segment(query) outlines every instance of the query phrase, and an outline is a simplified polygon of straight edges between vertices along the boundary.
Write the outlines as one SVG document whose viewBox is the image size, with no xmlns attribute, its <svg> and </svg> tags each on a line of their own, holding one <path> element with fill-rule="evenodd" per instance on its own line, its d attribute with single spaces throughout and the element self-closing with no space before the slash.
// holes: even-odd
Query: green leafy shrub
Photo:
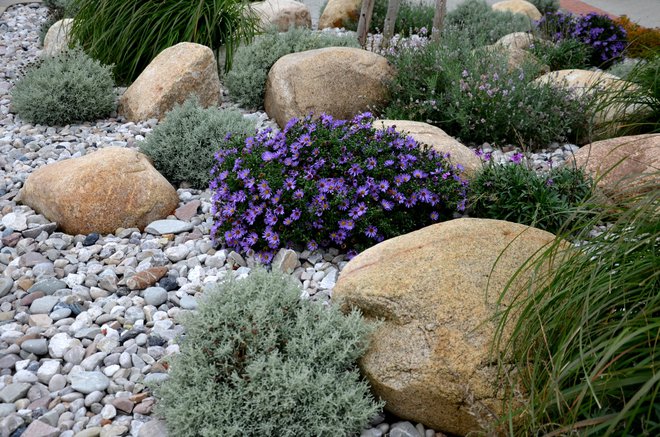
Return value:
<svg viewBox="0 0 660 437">
<path fill-rule="evenodd" d="M 13 109 L 27 122 L 49 125 L 62 125 L 74 122 L 91 121 L 108 116 L 115 107 L 115 96 L 111 67 L 102 65 L 88 56 L 78 47 L 64 52 L 54 57 L 46 58 L 28 68 L 24 75 L 16 84 L 11 92 Z"/>
<path fill-rule="evenodd" d="M 502 53 L 486 50 L 471 50 L 465 43 L 464 31 L 454 31 L 446 34 L 441 41 L 424 46 L 403 48 L 389 58 L 399 72 L 389 86 L 393 98 L 384 112 L 387 118 L 423 121 L 439 126 L 448 133 L 470 143 L 519 144 L 531 147 L 545 146 L 551 142 L 574 138 L 586 126 L 588 119 L 584 108 L 590 103 L 585 99 L 576 99 L 570 91 L 539 84 L 532 81 L 538 72 L 538 65 L 524 65 L 519 69 L 511 69 Z"/>
<path fill-rule="evenodd" d="M 533 27 L 532 23 L 529 18 L 521 14 L 516 14 L 506 11 L 495 11 L 483 0 L 466 0 L 458 5 L 456 9 L 447 13 L 444 24 L 446 31 L 454 31 L 458 29 L 463 31 L 463 43 L 471 48 L 492 44 L 505 35 L 515 32 L 523 32 L 530 31 Z"/>
<path fill-rule="evenodd" d="M 373 119 L 371 113 L 363 113 L 348 121 L 336 120 L 324 114 L 316 121 L 309 116 L 302 120 L 291 119 L 283 131 L 272 138 L 268 129 L 242 142 L 233 140 L 217 153 L 218 164 L 212 181 L 214 222 L 210 235 L 233 249 L 254 255 L 261 263 L 269 263 L 279 248 L 286 245 L 305 245 L 309 250 L 331 246 L 361 250 L 379 242 L 452 217 L 453 213 L 464 210 L 467 181 L 461 178 L 461 166 L 452 166 L 446 158 L 427 146 L 422 146 L 410 137 L 403 136 L 392 128 L 377 130 L 372 126 Z"/>
<path fill-rule="evenodd" d="M 488 163 L 479 171 L 471 182 L 468 202 L 470 216 L 504 220 L 528 225 L 551 232 L 557 232 L 564 224 L 574 207 L 590 195 L 592 190 L 592 181 L 584 175 L 583 171 L 568 167 L 553 169 L 548 175 L 540 175 L 523 163 L 521 153 L 513 156 L 514 164 L 500 164 Z"/>
<path fill-rule="evenodd" d="M 197 437 L 224 436 L 346 436 L 358 433 L 383 406 L 372 398 L 366 383 L 362 381 L 355 363 L 365 353 L 372 326 L 367 325 L 357 310 L 344 316 L 335 305 L 328 308 L 300 298 L 300 289 L 287 277 L 256 268 L 246 279 L 225 281 L 201 303 L 198 312 L 184 317 L 185 334 L 180 353 L 171 359 L 169 379 L 156 388 L 156 413 L 165 418 L 171 435 Z"/>
<path fill-rule="evenodd" d="M 494 342 L 503 346 L 501 356 L 513 357 L 500 367 L 516 389 L 525 391 L 529 399 L 523 409 L 512 409 L 503 420 L 516 417 L 521 427 L 510 435 L 650 436 L 660 434 L 660 410 L 657 403 L 660 390 L 660 363 L 658 345 L 660 326 L 660 273 L 658 266 L 660 223 L 658 215 L 658 182 L 646 194 L 615 204 L 602 205 L 590 202 L 574 211 L 584 218 L 558 233 L 560 238 L 535 261 L 530 260 L 524 272 L 533 271 L 534 281 L 520 291 L 505 290 L 506 302 L 497 318 L 500 328 Z M 605 223 L 610 224 L 600 235 L 594 236 L 593 229 Z M 549 273 L 541 264 L 554 259 L 555 268 Z M 581 242 L 579 247 L 563 244 L 568 239 Z"/>
<path fill-rule="evenodd" d="M 168 0 L 152 1 L 130 0 L 79 0 L 80 9 L 75 18 L 71 31 L 72 40 L 82 46 L 90 55 L 104 63 L 115 65 L 115 77 L 120 84 L 131 83 L 162 50 L 181 42 L 193 42 L 208 46 L 217 53 L 222 45 L 226 50 L 226 68 L 230 67 L 234 52 L 240 42 L 251 40 L 257 30 L 258 19 L 247 3 L 240 0 L 202 0 L 193 2 L 188 0 Z"/>
<path fill-rule="evenodd" d="M 291 53 L 333 46 L 360 47 L 355 38 L 315 32 L 304 28 L 292 28 L 284 33 L 279 33 L 273 29 L 258 37 L 250 44 L 239 48 L 236 53 L 233 66 L 225 77 L 225 83 L 233 100 L 247 108 L 261 108 L 263 104 L 266 82 L 268 73 L 273 64 L 281 57 Z"/>
<path fill-rule="evenodd" d="M 574 39 L 565 39 L 555 42 L 546 41 L 535 44 L 530 51 L 543 63 L 549 66 L 551 71 L 555 71 L 565 69 L 586 69 L 590 66 L 591 52 L 590 46 Z"/>
<path fill-rule="evenodd" d="M 557 12 L 560 8 L 560 4 L 559 0 L 529 0 L 529 2 L 533 4 L 539 11 L 542 14 Z"/>
<path fill-rule="evenodd" d="M 202 189 L 207 188 L 210 178 L 210 173 L 215 161 L 213 156 L 229 133 L 241 140 L 256 129 L 254 123 L 244 118 L 240 112 L 233 110 L 221 110 L 217 108 L 203 109 L 195 99 L 189 99 L 183 105 L 177 106 L 168 113 L 166 119 L 155 128 L 140 145 L 140 150 L 152 159 L 155 167 L 172 183 L 188 182 L 195 188 Z"/>
</svg>

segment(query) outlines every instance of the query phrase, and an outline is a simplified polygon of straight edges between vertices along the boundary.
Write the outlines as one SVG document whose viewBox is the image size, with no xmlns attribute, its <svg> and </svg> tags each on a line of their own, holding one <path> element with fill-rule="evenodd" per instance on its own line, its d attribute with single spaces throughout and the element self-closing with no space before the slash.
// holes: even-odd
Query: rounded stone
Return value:
<svg viewBox="0 0 660 437">
<path fill-rule="evenodd" d="M 150 287 L 145 290 L 144 295 L 145 303 L 148 305 L 152 305 L 157 307 L 161 305 L 167 301 L 168 294 L 166 290 L 160 287 Z"/>
</svg>

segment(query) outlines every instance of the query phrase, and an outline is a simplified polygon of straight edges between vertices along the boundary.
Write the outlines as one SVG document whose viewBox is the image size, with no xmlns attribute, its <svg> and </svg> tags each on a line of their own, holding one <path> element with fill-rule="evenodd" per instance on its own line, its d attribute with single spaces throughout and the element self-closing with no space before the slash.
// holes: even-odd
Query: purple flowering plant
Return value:
<svg viewBox="0 0 660 437">
<path fill-rule="evenodd" d="M 361 250 L 381 241 L 451 217 L 453 213 L 464 211 L 466 204 L 467 181 L 463 179 L 461 165 L 451 165 L 448 155 L 443 155 L 390 128 L 377 130 L 372 125 L 373 119 L 371 113 L 363 113 L 348 121 L 335 119 L 323 113 L 318 120 L 309 115 L 303 119 L 292 118 L 282 131 L 276 133 L 267 128 L 246 139 L 228 138 L 216 157 L 217 163 L 212 172 L 213 209 L 214 221 L 211 233 L 216 241 L 268 264 L 281 247 L 304 247 L 310 250 L 330 246 L 356 250 Z"/>
<path fill-rule="evenodd" d="M 573 39 L 581 42 L 589 47 L 591 51 L 591 57 L 590 62 L 592 66 L 605 68 L 621 58 L 627 44 L 627 33 L 625 29 L 606 15 L 601 15 L 594 13 L 578 16 L 563 12 L 547 13 L 537 22 L 537 26 L 546 37 L 556 42 L 568 39 Z"/>
</svg>

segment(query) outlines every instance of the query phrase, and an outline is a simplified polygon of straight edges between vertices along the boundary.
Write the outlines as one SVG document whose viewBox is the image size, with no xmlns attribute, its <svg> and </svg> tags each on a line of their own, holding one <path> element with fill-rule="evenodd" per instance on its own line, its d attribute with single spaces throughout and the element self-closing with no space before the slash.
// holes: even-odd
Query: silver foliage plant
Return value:
<svg viewBox="0 0 660 437">
<path fill-rule="evenodd" d="M 291 279 L 279 273 L 268 273 L 262 269 L 256 269 L 245 279 L 224 281 L 203 300 L 197 313 L 184 318 L 185 336 L 181 343 L 181 352 L 170 360 L 170 379 L 155 388 L 158 414 L 165 418 L 171 435 L 182 436 L 224 437 L 261 435 L 294 437 L 305 436 L 346 436 L 358 433 L 380 411 L 382 404 L 373 399 L 366 382 L 361 379 L 355 364 L 357 359 L 365 353 L 373 326 L 366 324 L 357 310 L 345 315 L 336 307 L 325 308 L 320 304 L 299 299 L 300 289 Z"/>
</svg>

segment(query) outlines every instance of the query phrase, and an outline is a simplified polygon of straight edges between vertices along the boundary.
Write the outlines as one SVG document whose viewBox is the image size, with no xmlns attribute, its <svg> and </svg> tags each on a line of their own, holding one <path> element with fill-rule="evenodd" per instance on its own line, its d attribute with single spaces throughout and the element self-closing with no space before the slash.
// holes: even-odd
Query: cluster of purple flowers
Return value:
<svg viewBox="0 0 660 437">
<path fill-rule="evenodd" d="M 580 16 L 575 16 L 569 13 L 557 12 L 548 13 L 537 22 L 537 27 L 548 37 L 554 41 L 559 41 L 569 38 L 575 39 L 589 46 L 592 52 L 591 65 L 600 66 L 613 61 L 621 57 L 626 47 L 627 34 L 624 28 L 615 23 L 609 16 L 592 13 Z"/>
<path fill-rule="evenodd" d="M 268 128 L 243 141 L 230 138 L 218 153 L 210 187 L 213 192 L 213 213 L 215 218 L 212 233 L 216 242 L 223 242 L 229 247 L 255 257 L 266 265 L 281 247 L 305 247 L 309 250 L 331 246 L 360 250 L 383 240 L 427 225 L 465 209 L 467 182 L 461 177 L 462 167 L 450 165 L 449 157 L 396 132 L 393 128 L 375 130 L 371 114 L 363 113 L 349 121 L 337 120 L 325 114 L 314 120 L 311 115 L 301 120 L 293 118 L 282 131 L 275 133 Z"/>
</svg>

